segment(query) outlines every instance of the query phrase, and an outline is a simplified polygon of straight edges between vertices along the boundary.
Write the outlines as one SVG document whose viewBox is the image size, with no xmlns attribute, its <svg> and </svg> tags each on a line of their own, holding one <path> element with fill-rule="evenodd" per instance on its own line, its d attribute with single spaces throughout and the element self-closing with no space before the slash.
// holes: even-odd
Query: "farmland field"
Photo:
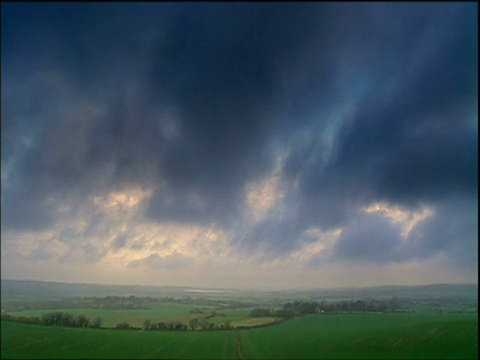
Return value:
<svg viewBox="0 0 480 360">
<path fill-rule="evenodd" d="M 409 314 L 342 314 L 322 316 L 318 315 L 310 316 L 265 329 L 255 329 L 242 332 L 246 358 L 322 358 L 326 359 L 344 358 L 348 359 L 359 358 L 371 359 L 376 358 L 394 359 L 403 358 L 450 358 L 454 359 L 477 358 L 478 340 L 478 321 L 475 316 L 437 316 L 428 316 Z"/>
<path fill-rule="evenodd" d="M 2 358 L 207 358 L 211 359 L 226 358 L 266 359 L 285 358 L 306 359 L 310 358 L 325 359 L 339 358 L 378 359 L 420 359 L 478 359 L 478 319 L 476 313 L 438 315 L 430 314 L 350 314 L 314 315 L 298 318 L 270 327 L 245 330 L 207 331 L 168 331 L 146 332 L 67 328 L 22 324 L 2 321 L 1 350 Z"/>
<path fill-rule="evenodd" d="M 40 317 L 47 313 L 54 311 L 60 311 L 76 315 L 84 315 L 91 319 L 98 317 L 102 318 L 102 326 L 107 327 L 113 327 L 117 324 L 124 321 L 135 327 L 142 327 L 145 320 L 148 319 L 154 323 L 162 322 L 171 323 L 179 322 L 187 324 L 192 319 L 196 318 L 200 320 L 208 317 L 208 321 L 216 325 L 223 324 L 228 321 L 239 326 L 249 326 L 265 324 L 275 321 L 275 318 L 263 319 L 250 319 L 249 314 L 252 308 L 229 309 L 219 309 L 214 306 L 185 304 L 162 302 L 149 303 L 149 309 L 133 309 L 123 310 L 80 308 L 53 309 L 45 310 L 27 310 L 10 312 L 13 316 Z M 214 316 L 208 316 L 215 312 L 219 315 Z M 195 309 L 202 312 L 191 312 Z"/>
</svg>

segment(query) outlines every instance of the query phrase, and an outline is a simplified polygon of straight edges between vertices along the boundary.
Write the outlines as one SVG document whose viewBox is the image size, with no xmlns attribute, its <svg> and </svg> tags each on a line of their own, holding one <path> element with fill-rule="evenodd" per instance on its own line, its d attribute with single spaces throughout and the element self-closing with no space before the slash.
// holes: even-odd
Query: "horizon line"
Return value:
<svg viewBox="0 0 480 360">
<path fill-rule="evenodd" d="M 128 286 L 141 287 L 168 288 L 181 288 L 188 292 L 208 291 L 207 292 L 244 291 L 298 291 L 325 290 L 362 289 L 386 287 L 415 287 L 438 286 L 473 285 L 478 287 L 478 282 L 462 282 L 440 283 L 408 284 L 383 284 L 375 285 L 357 286 L 319 287 L 310 286 L 283 288 L 254 287 L 248 288 L 234 287 L 230 288 L 220 287 L 198 286 L 198 287 L 186 285 L 133 284 L 135 283 L 123 284 L 104 283 L 84 282 L 74 282 L 51 280 L 27 279 L 16 279 L 0 277 L 0 281 L 38 282 L 45 283 L 51 283 L 75 285 L 87 285 L 110 286 L 117 286 L 130 287 Z"/>
</svg>

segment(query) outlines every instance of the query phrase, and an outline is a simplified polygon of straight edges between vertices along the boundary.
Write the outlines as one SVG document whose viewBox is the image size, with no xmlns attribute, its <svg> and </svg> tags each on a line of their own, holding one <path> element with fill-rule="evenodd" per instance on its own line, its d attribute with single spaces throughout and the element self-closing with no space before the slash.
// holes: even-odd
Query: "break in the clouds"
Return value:
<svg viewBox="0 0 480 360">
<path fill-rule="evenodd" d="M 478 7 L 476 3 L 123 3 L 115 4 L 75 3 L 42 4 L 2 2 L 1 211 L 3 277 L 100 282 L 128 282 L 209 286 L 339 286 L 423 282 L 477 282 L 478 260 Z"/>
</svg>

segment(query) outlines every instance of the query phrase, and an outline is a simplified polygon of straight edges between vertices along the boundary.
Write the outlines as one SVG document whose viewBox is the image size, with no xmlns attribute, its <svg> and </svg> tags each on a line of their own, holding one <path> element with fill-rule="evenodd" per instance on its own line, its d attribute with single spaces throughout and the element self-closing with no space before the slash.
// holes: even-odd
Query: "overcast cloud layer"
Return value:
<svg viewBox="0 0 480 360">
<path fill-rule="evenodd" d="M 228 3 L 2 4 L 1 207 L 1 277 L 72 281 L 237 287 L 336 286 L 478 281 L 478 5 L 474 3 Z"/>
</svg>

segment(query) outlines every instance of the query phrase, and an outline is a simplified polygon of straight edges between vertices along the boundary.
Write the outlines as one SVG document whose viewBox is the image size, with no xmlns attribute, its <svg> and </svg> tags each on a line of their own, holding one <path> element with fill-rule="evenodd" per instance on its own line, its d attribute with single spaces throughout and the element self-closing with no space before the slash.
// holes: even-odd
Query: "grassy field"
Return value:
<svg viewBox="0 0 480 360">
<path fill-rule="evenodd" d="M 55 311 L 59 311 L 76 315 L 83 314 L 92 320 L 98 317 L 102 318 L 102 327 L 115 327 L 115 325 L 124 321 L 135 327 L 142 327 L 145 320 L 149 319 L 153 323 L 163 322 L 168 323 L 175 323 L 179 322 L 188 325 L 190 320 L 196 318 L 200 321 L 215 312 L 219 315 L 210 317 L 206 320 L 216 325 L 220 325 L 229 322 L 238 326 L 250 326 L 264 324 L 274 321 L 274 318 L 263 319 L 252 322 L 249 316 L 252 308 L 228 309 L 218 309 L 214 306 L 204 305 L 184 304 L 164 302 L 155 302 L 149 304 L 150 310 L 133 309 L 125 310 L 93 309 L 68 309 L 32 310 L 14 311 L 9 313 L 15 316 L 36 317 L 40 317 L 44 314 Z M 191 313 L 193 309 L 201 310 L 204 313 Z"/>
<path fill-rule="evenodd" d="M 127 358 L 230 359 L 234 358 L 257 359 L 339 359 L 473 359 L 478 358 L 478 318 L 476 313 L 438 315 L 428 314 L 355 314 L 315 315 L 294 319 L 278 325 L 248 330 L 181 332 L 170 331 L 156 332 L 123 331 L 47 327 L 43 326 L 12 323 L 2 321 L 1 350 L 2 358 Z"/>
<path fill-rule="evenodd" d="M 342 315 L 310 316 L 265 329 L 254 329 L 242 332 L 241 336 L 245 358 L 265 358 L 336 359 L 340 358 L 347 359 L 418 359 L 422 358 L 439 359 L 447 358 L 452 359 L 478 358 L 478 319 L 472 314 L 464 316 L 441 316 L 406 314 L 342 314 Z"/>
<path fill-rule="evenodd" d="M 153 358 L 190 358 L 194 357 L 215 359 L 234 358 L 235 356 L 233 335 L 228 331 L 206 332 L 176 332 L 172 331 L 156 332 L 122 331 L 49 327 L 2 322 L 2 335 L 1 354 L 2 358 L 58 358 L 112 358 L 116 359 Z"/>
<path fill-rule="evenodd" d="M 187 305 L 172 303 L 164 303 L 160 302 L 151 304 L 151 310 L 132 309 L 126 310 L 92 309 L 75 309 L 41 310 L 30 310 L 11 312 L 11 314 L 17 316 L 36 317 L 40 317 L 44 314 L 54 311 L 61 311 L 65 313 L 70 313 L 75 315 L 82 314 L 93 320 L 95 317 L 101 317 L 102 321 L 102 326 L 109 327 L 113 327 L 117 324 L 125 321 L 133 326 L 141 327 L 144 321 L 149 319 L 153 322 L 176 322 L 176 321 L 188 323 L 190 319 L 203 314 L 191 314 L 190 311 L 195 307 Z"/>
<path fill-rule="evenodd" d="M 281 320 L 281 318 L 278 319 L 274 317 L 261 317 L 259 318 L 248 318 L 236 320 L 231 323 L 232 328 L 233 327 L 249 327 L 266 325 L 271 324 L 277 321 L 277 320 Z"/>
</svg>

